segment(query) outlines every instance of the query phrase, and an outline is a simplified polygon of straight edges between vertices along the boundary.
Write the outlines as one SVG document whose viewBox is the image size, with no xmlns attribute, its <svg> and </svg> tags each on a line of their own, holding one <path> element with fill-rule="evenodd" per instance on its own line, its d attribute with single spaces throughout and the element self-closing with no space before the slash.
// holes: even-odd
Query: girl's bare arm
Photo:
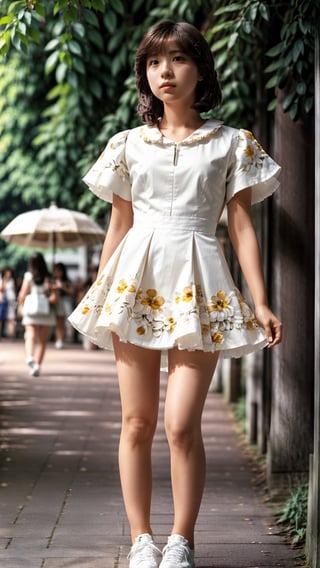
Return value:
<svg viewBox="0 0 320 568">
<path fill-rule="evenodd" d="M 23 304 L 26 297 L 30 292 L 31 288 L 31 286 L 30 281 L 25 278 L 24 278 L 22 283 L 20 291 L 18 297 L 18 302 L 19 304 Z"/>
<path fill-rule="evenodd" d="M 282 329 L 282 324 L 269 308 L 264 279 L 260 250 L 255 230 L 252 222 L 251 213 L 251 187 L 236 194 L 228 204 L 228 226 L 230 238 L 249 289 L 254 305 L 256 317 L 260 325 L 264 328 L 269 347 L 276 345 L 281 341 Z"/>
<path fill-rule="evenodd" d="M 100 273 L 120 242 L 132 226 L 133 222 L 133 218 L 132 203 L 114 194 L 110 221 L 107 233 L 105 239 L 101 255 L 98 273 Z"/>
</svg>

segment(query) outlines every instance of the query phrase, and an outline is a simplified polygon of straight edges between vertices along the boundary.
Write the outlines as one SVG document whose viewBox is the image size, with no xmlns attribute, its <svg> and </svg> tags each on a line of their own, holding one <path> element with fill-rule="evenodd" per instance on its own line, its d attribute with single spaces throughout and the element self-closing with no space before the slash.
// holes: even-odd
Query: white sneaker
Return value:
<svg viewBox="0 0 320 568">
<path fill-rule="evenodd" d="M 167 545 L 163 548 L 163 559 L 161 563 L 159 568 L 195 568 L 194 559 L 194 551 L 190 549 L 188 542 L 185 538 L 177 534 L 169 536 Z"/>
<path fill-rule="evenodd" d="M 29 373 L 32 376 L 34 376 L 34 372 L 36 363 L 35 362 L 32 356 L 27 358 L 26 357 L 26 362 L 30 370 Z"/>
<path fill-rule="evenodd" d="M 64 344 L 62 340 L 57 340 L 55 343 L 55 348 L 58 349 L 62 349 L 64 348 Z"/>
<path fill-rule="evenodd" d="M 153 539 L 151 535 L 146 533 L 147 534 L 142 534 L 137 537 L 134 544 L 132 546 L 130 552 L 128 556 L 129 561 L 129 568 L 158 568 L 162 555 L 161 551 L 155 546 Z"/>
<path fill-rule="evenodd" d="M 26 358 L 26 363 L 29 367 L 32 370 L 35 363 L 33 357 L 31 356 Z"/>
<path fill-rule="evenodd" d="M 34 363 L 32 370 L 30 372 L 31 375 L 34 376 L 39 376 L 40 374 L 40 365 L 36 363 Z"/>
</svg>

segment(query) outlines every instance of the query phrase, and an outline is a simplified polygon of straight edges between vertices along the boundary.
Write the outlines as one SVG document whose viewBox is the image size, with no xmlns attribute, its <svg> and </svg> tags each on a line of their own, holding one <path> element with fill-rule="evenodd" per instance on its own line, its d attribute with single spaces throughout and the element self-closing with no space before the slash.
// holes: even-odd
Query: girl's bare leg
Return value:
<svg viewBox="0 0 320 568">
<path fill-rule="evenodd" d="M 150 524 L 151 495 L 152 485 L 151 449 L 158 416 L 160 368 L 160 352 L 144 349 L 128 343 L 121 343 L 115 334 L 113 339 L 119 382 L 122 411 L 122 426 L 119 449 L 119 464 L 122 489 L 125 506 L 131 530 L 132 542 L 139 535 L 145 533 L 153 534 Z"/>
<path fill-rule="evenodd" d="M 37 326 L 32 324 L 30 324 L 25 326 L 24 341 L 25 339 L 25 348 L 26 358 L 28 359 L 32 357 L 33 358 L 34 358 L 37 332 Z"/>
<path fill-rule="evenodd" d="M 55 328 L 56 336 L 56 340 L 58 341 L 62 341 L 63 343 L 65 336 L 65 316 L 57 316 L 56 319 L 56 330 Z"/>
<path fill-rule="evenodd" d="M 191 352 L 172 349 L 169 353 L 169 368 L 168 383 L 165 407 L 165 426 L 170 449 L 171 463 L 171 476 L 174 506 L 174 523 L 172 534 L 179 534 L 184 536 L 188 541 L 192 549 L 194 545 L 194 529 L 201 503 L 204 488 L 206 463 L 201 428 L 202 413 L 208 390 L 218 359 L 218 355 L 197 351 Z"/>
<path fill-rule="evenodd" d="M 45 352 L 48 340 L 49 333 L 50 329 L 50 326 L 48 326 L 40 325 L 38 331 L 38 335 L 39 343 L 36 356 L 35 359 L 36 363 L 40 365 L 42 362 Z"/>
</svg>

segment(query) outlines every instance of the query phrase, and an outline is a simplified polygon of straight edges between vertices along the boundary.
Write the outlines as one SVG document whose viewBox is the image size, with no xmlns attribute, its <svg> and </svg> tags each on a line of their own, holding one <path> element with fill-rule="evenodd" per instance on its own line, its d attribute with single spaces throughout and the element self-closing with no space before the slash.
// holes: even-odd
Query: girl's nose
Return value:
<svg viewBox="0 0 320 568">
<path fill-rule="evenodd" d="M 164 61 L 161 68 L 161 75 L 164 77 L 170 76 L 172 73 L 172 69 L 170 63 L 166 61 Z"/>
</svg>

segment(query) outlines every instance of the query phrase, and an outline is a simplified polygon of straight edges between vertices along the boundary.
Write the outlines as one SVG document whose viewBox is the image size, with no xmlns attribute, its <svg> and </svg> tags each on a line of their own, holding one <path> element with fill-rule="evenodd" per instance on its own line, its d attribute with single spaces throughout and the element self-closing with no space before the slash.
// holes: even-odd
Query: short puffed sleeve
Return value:
<svg viewBox="0 0 320 568">
<path fill-rule="evenodd" d="M 131 185 L 125 155 L 126 141 L 129 131 L 128 130 L 117 133 L 110 139 L 106 147 L 98 159 L 84 177 L 83 180 L 89 187 L 92 192 L 105 201 L 112 202 L 112 198 L 114 193 L 126 200 L 131 202 Z"/>
<path fill-rule="evenodd" d="M 261 201 L 272 194 L 279 186 L 279 182 L 277 178 L 280 172 L 281 168 L 265 151 L 255 138 L 251 132 L 242 129 L 237 131 L 234 137 L 231 152 L 230 162 L 227 174 L 227 191 L 226 198 L 227 202 L 238 192 L 248 187 L 252 187 L 252 203 L 256 203 Z"/>
</svg>

